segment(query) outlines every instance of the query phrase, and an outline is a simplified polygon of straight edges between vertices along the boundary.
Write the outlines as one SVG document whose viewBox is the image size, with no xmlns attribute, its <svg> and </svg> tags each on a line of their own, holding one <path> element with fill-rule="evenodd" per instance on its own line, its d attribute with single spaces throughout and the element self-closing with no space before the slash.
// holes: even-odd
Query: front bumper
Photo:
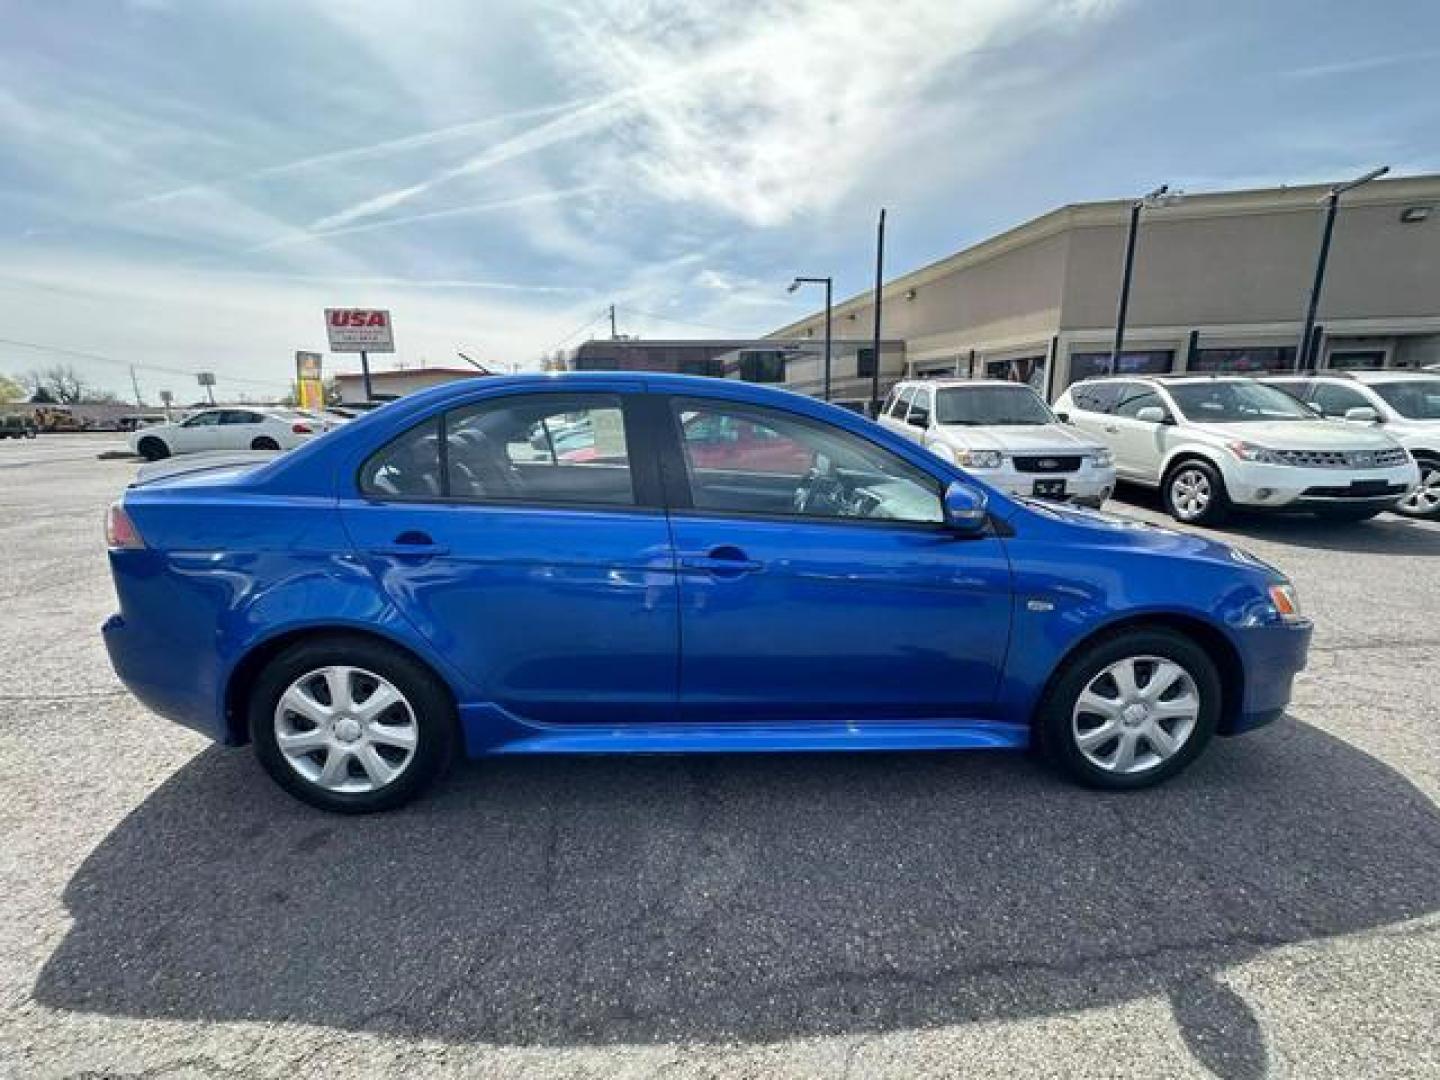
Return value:
<svg viewBox="0 0 1440 1080">
<path fill-rule="evenodd" d="M 1243 695 L 1238 708 L 1222 719 L 1218 732 L 1223 735 L 1240 734 L 1268 724 L 1282 716 L 1291 699 L 1294 678 L 1306 665 L 1314 626 L 1308 620 L 1295 624 L 1276 623 L 1239 629 L 1233 636 L 1240 655 L 1244 677 Z"/>
<path fill-rule="evenodd" d="M 1419 482 L 1419 468 L 1411 461 L 1403 465 L 1380 469 L 1330 469 L 1249 463 L 1231 466 L 1225 477 L 1227 492 L 1232 502 L 1252 509 L 1311 510 L 1339 507 L 1382 510 L 1399 503 Z"/>
<path fill-rule="evenodd" d="M 995 469 L 967 468 L 970 473 L 991 486 L 1011 495 L 1033 498 L 1051 498 L 1055 501 L 1076 503 L 1099 508 L 1112 493 L 1115 486 L 1115 473 L 1113 468 L 1099 468 L 1086 464 L 1081 469 L 1069 472 L 1044 473 L 1024 472 L 1015 469 L 1008 459 L 1002 467 Z M 1036 481 L 1043 483 L 1053 481 L 1063 481 L 1065 486 L 1063 496 L 1036 495 Z"/>
</svg>

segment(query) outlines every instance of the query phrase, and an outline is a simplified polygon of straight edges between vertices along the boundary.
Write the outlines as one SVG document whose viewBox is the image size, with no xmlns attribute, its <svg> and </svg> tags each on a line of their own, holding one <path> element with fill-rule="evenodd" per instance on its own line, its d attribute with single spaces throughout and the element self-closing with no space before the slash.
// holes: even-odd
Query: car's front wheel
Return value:
<svg viewBox="0 0 1440 1080">
<path fill-rule="evenodd" d="M 1129 630 L 1097 641 L 1069 660 L 1048 691 L 1035 720 L 1040 749 L 1051 762 L 1075 780 L 1092 787 L 1122 790 L 1152 786 L 1185 769 L 1203 750 L 1215 731 L 1220 711 L 1221 685 L 1218 669 L 1206 651 L 1188 637 L 1166 628 Z"/>
<path fill-rule="evenodd" d="M 140 440 L 137 449 L 140 455 L 147 461 L 158 461 L 171 455 L 168 445 L 160 438 L 151 436 Z"/>
<path fill-rule="evenodd" d="M 1182 462 L 1170 470 L 1162 485 L 1165 508 L 1172 517 L 1184 523 L 1211 525 L 1223 522 L 1231 507 L 1221 472 L 1208 462 L 1194 459 Z"/>
<path fill-rule="evenodd" d="M 402 651 L 372 639 L 336 636 L 305 641 L 284 650 L 261 671 L 249 701 L 250 731 L 256 754 L 269 775 L 291 795 L 322 809 L 346 813 L 362 813 L 393 809 L 415 798 L 444 768 L 454 751 L 456 724 L 453 704 L 445 688 L 429 670 Z"/>
<path fill-rule="evenodd" d="M 1416 488 L 1395 507 L 1396 512 L 1407 516 L 1431 520 L 1440 518 L 1440 459 L 1426 455 L 1417 455 L 1416 460 L 1420 474 L 1420 481 Z"/>
</svg>

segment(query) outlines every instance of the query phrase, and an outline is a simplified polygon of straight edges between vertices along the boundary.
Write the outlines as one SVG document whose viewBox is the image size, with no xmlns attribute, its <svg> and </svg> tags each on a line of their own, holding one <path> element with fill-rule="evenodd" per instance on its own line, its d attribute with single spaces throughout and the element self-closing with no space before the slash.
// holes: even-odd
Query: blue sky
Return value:
<svg viewBox="0 0 1440 1080">
<path fill-rule="evenodd" d="M 546 350 L 583 340 L 605 305 L 618 304 L 621 331 L 649 337 L 761 333 L 800 315 L 815 302 L 783 292 L 792 274 L 834 274 L 840 296 L 868 285 L 876 208 L 890 207 L 889 269 L 900 273 L 1066 202 L 1134 194 L 1162 182 L 1193 191 L 1341 178 L 1381 163 L 1401 174 L 1440 171 L 1440 7 L 1431 2 L 1023 0 L 468 0 L 287 0 L 280 2 L 0 0 L 0 337 L 106 357 L 115 363 L 0 344 L 0 373 L 68 359 L 100 384 L 128 390 L 126 363 L 141 364 L 142 389 L 192 392 L 181 372 L 212 369 L 232 391 L 283 391 L 295 349 L 323 347 L 322 307 L 374 305 L 393 308 L 401 360 L 452 363 L 457 348 L 494 365 L 536 366 Z"/>
</svg>

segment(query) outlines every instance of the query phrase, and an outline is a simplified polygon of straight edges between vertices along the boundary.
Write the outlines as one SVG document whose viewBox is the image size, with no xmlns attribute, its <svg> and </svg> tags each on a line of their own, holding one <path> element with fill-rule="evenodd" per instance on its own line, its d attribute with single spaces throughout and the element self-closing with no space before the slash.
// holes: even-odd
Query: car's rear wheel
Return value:
<svg viewBox="0 0 1440 1080">
<path fill-rule="evenodd" d="M 1103 789 L 1126 790 L 1151 786 L 1177 774 L 1197 758 L 1213 735 L 1220 713 L 1221 683 L 1217 667 L 1206 651 L 1191 639 L 1167 628 L 1130 630 L 1096 641 L 1071 658 L 1049 689 L 1036 717 L 1036 732 L 1042 752 L 1054 765 L 1082 784 Z"/>
<path fill-rule="evenodd" d="M 1440 459 L 1426 455 L 1416 455 L 1416 460 L 1419 467 L 1420 481 L 1417 487 L 1395 507 L 1396 512 L 1408 516 L 1425 519 L 1440 519 Z"/>
<path fill-rule="evenodd" d="M 1229 513 L 1230 502 L 1219 470 L 1209 463 L 1195 458 L 1175 465 L 1166 476 L 1162 486 L 1166 511 L 1176 520 L 1189 524 L 1213 525 L 1222 522 Z"/>
<path fill-rule="evenodd" d="M 156 437 L 146 437 L 139 442 L 137 449 L 141 456 L 148 461 L 158 461 L 171 455 L 168 445 L 162 440 Z"/>
<path fill-rule="evenodd" d="M 278 442 L 273 438 L 266 436 L 261 436 L 252 441 L 251 448 L 254 450 L 275 451 L 280 449 Z"/>
<path fill-rule="evenodd" d="M 456 724 L 453 705 L 446 689 L 429 670 L 402 651 L 372 639 L 336 636 L 304 641 L 283 651 L 262 669 L 250 698 L 248 713 L 252 740 L 258 759 L 273 779 L 291 795 L 322 809 L 346 813 L 363 813 L 393 809 L 413 799 L 442 772 L 454 751 Z"/>
</svg>

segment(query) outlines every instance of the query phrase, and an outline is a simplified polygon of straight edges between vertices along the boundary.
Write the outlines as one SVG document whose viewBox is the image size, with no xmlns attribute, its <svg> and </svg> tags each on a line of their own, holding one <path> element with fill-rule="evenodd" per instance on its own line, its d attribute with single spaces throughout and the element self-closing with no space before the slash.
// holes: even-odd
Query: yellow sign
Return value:
<svg viewBox="0 0 1440 1080">
<path fill-rule="evenodd" d="M 298 407 L 309 410 L 320 410 L 325 406 L 322 376 L 322 355 L 316 352 L 296 351 L 297 392 L 296 397 Z"/>
</svg>

